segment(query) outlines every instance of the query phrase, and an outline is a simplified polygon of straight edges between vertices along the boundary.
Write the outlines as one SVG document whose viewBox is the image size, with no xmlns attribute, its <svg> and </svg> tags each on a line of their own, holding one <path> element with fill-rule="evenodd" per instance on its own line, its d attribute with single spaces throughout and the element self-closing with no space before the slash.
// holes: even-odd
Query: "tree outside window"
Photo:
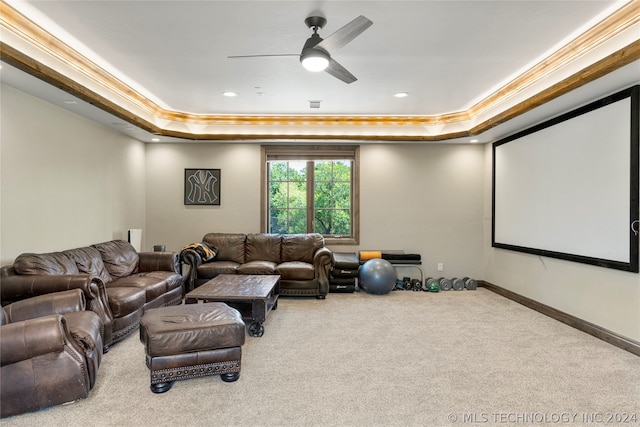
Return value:
<svg viewBox="0 0 640 427">
<path fill-rule="evenodd" d="M 352 166 L 350 161 L 339 160 L 337 161 L 320 161 L 314 163 L 314 231 L 326 235 L 351 235 L 351 174 Z"/>
</svg>

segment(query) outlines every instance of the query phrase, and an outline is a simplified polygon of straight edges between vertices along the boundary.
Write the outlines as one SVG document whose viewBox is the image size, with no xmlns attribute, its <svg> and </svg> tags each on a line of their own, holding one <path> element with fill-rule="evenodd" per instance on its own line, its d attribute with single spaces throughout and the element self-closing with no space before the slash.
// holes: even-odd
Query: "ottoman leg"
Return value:
<svg viewBox="0 0 640 427">
<path fill-rule="evenodd" d="M 227 382 L 233 382 L 239 379 L 240 373 L 241 372 L 231 372 L 233 373 L 229 373 L 221 374 L 221 377 L 222 381 Z"/>
<path fill-rule="evenodd" d="M 172 381 L 168 381 L 170 382 L 165 382 L 161 383 L 153 384 L 150 385 L 150 389 L 152 392 L 157 394 L 166 392 L 170 390 L 174 382 Z"/>
</svg>

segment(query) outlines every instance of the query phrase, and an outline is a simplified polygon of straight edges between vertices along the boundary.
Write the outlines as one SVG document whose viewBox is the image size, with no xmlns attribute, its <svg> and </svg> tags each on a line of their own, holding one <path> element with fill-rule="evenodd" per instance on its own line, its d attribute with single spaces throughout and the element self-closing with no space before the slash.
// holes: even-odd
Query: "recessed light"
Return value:
<svg viewBox="0 0 640 427">
<path fill-rule="evenodd" d="M 392 96 L 399 98 L 403 98 L 409 96 L 409 93 L 407 92 L 400 92 L 396 93 Z"/>
<path fill-rule="evenodd" d="M 154 142 L 160 142 L 160 139 L 158 138 L 152 138 L 151 141 Z"/>
<path fill-rule="evenodd" d="M 471 138 L 470 143 L 476 143 L 480 141 L 477 139 L 472 139 Z"/>
<path fill-rule="evenodd" d="M 73 100 L 63 100 L 64 104 L 72 105 L 77 104 L 77 101 Z"/>
<path fill-rule="evenodd" d="M 226 97 L 234 97 L 238 96 L 238 94 L 234 92 L 230 91 L 226 91 L 221 94 Z"/>
</svg>

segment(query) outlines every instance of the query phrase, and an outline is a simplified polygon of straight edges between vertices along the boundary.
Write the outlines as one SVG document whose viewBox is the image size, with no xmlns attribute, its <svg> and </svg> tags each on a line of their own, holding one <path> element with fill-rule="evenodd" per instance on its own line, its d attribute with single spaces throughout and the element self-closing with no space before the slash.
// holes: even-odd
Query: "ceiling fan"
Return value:
<svg viewBox="0 0 640 427">
<path fill-rule="evenodd" d="M 305 23 L 309 28 L 313 30 L 313 34 L 306 41 L 300 54 L 277 54 L 255 55 L 245 55 L 227 56 L 231 58 L 272 57 L 297 56 L 302 64 L 307 70 L 316 72 L 325 71 L 331 75 L 348 84 L 357 80 L 355 76 L 334 60 L 331 56 L 336 51 L 354 39 L 373 24 L 371 20 L 361 15 L 336 31 L 324 39 L 319 36 L 318 30 L 323 28 L 327 21 L 324 17 L 318 16 L 311 16 L 305 19 Z"/>
</svg>

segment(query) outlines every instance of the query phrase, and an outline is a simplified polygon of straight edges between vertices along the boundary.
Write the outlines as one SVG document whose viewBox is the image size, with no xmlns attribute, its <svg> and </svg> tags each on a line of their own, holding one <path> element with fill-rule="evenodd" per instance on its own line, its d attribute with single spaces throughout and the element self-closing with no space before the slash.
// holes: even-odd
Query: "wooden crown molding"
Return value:
<svg viewBox="0 0 640 427">
<path fill-rule="evenodd" d="M 400 128 L 424 127 L 472 122 L 481 114 L 501 104 L 619 34 L 640 22 L 640 1 L 632 0 L 589 30 L 498 90 L 465 111 L 435 116 L 275 116 L 201 115 L 163 109 L 49 33 L 4 2 L 0 2 L 0 26 L 17 36 L 42 52 L 74 70 L 113 97 L 109 98 L 68 77 L 4 42 L 0 43 L 2 60 L 151 133 L 165 136 L 196 140 L 222 140 L 291 139 L 324 140 L 330 139 L 413 141 L 437 141 L 477 135 L 630 63 L 640 58 L 640 40 L 636 41 L 563 80 L 498 113 L 467 130 L 431 135 L 403 135 Z M 181 123 L 208 127 L 215 126 L 243 126 L 243 132 L 215 133 L 190 133 L 160 127 L 155 122 Z M 264 127 L 284 127 L 313 128 L 313 132 L 265 133 Z M 136 107 L 149 114 L 150 120 L 144 119 L 122 104 Z M 358 133 L 356 129 L 365 127 L 375 128 L 375 134 Z M 336 132 L 335 128 L 350 128 L 356 132 Z M 250 127 L 259 127 L 262 131 L 252 131 Z M 334 128 L 332 132 L 322 129 Z"/>
</svg>

